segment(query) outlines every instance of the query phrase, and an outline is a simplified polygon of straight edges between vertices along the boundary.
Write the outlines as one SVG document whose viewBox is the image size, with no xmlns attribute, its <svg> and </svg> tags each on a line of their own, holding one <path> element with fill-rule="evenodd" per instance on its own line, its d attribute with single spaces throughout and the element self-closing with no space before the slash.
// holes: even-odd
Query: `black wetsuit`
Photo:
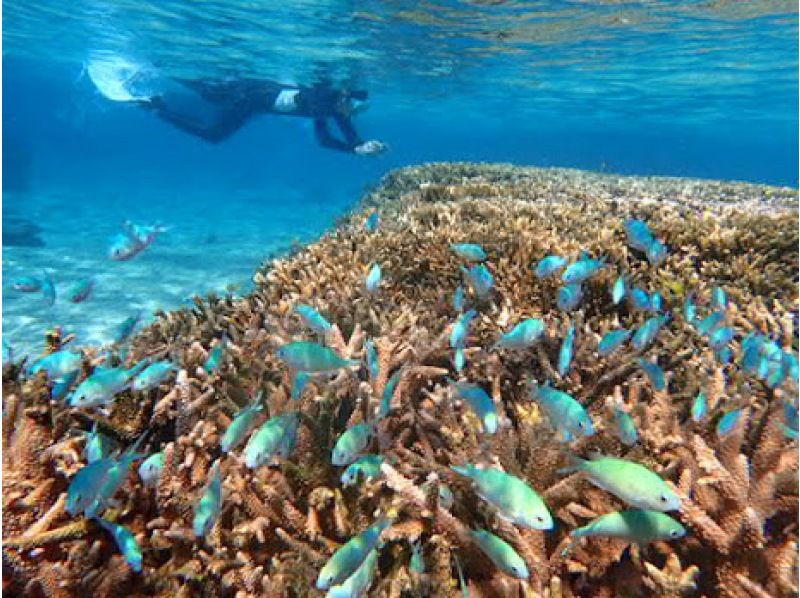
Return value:
<svg viewBox="0 0 800 598">
<path fill-rule="evenodd" d="M 321 85 L 313 87 L 287 86 L 268 81 L 254 80 L 237 80 L 228 82 L 173 81 L 167 88 L 144 104 L 161 118 L 182 130 L 212 143 L 217 143 L 229 137 L 255 116 L 268 113 L 313 118 L 316 136 L 321 146 L 351 153 L 362 142 L 353 125 L 350 117 L 342 107 L 351 98 L 363 101 L 367 98 L 367 91 L 344 91 Z M 288 110 L 280 110 L 274 105 L 282 92 L 295 93 L 293 99 L 294 106 Z M 343 139 L 334 138 L 328 127 L 328 119 L 333 119 L 343 135 Z"/>
</svg>

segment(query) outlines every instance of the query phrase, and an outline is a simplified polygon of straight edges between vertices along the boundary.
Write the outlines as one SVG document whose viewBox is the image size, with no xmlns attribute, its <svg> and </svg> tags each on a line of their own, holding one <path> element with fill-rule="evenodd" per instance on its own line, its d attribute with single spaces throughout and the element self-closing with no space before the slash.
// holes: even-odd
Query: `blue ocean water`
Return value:
<svg viewBox="0 0 800 598">
<path fill-rule="evenodd" d="M 3 16 L 3 215 L 29 219 L 41 228 L 42 247 L 3 247 L 3 326 L 11 345 L 37 347 L 44 327 L 61 324 L 91 342 L 107 339 L 108 325 L 138 310 L 175 307 L 194 293 L 244 286 L 255 266 L 269 254 L 316 237 L 389 169 L 425 161 L 464 160 L 582 168 L 628 174 L 651 174 L 728 179 L 798 186 L 797 5 L 793 2 L 566 1 L 362 2 L 328 0 L 223 2 L 7 0 Z M 385 141 L 391 149 L 377 158 L 343 153 L 318 146 L 309 120 L 271 115 L 257 116 L 223 144 L 211 144 L 180 131 L 132 103 L 109 101 L 98 92 L 85 71 L 88 60 L 99 52 L 147 63 L 164 77 L 209 81 L 254 78 L 307 86 L 325 79 L 337 87 L 369 90 L 369 109 L 354 120 L 361 137 Z M 48 269 L 61 291 L 78 277 L 96 276 L 98 290 L 90 303 L 45 305 L 39 296 L 18 293 L 9 287 L 12 277 L 39 274 Z M 169 229 L 137 259 L 121 263 L 107 259 L 109 239 L 126 219 L 143 224 L 162 223 Z"/>
</svg>

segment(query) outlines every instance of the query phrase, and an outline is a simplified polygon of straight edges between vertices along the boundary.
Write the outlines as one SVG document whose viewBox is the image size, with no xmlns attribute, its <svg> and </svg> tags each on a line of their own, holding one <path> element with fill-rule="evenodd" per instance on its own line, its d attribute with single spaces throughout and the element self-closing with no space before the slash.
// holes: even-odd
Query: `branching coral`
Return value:
<svg viewBox="0 0 800 598">
<path fill-rule="evenodd" d="M 669 308 L 677 308 L 691 291 L 703 307 L 714 285 L 723 285 L 732 301 L 727 317 L 738 328 L 734 351 L 747 331 L 768 334 L 796 352 L 797 212 L 789 192 L 761 187 L 673 180 L 643 180 L 502 166 L 431 165 L 393 172 L 362 203 L 380 209 L 382 225 L 375 234 L 364 231 L 360 209 L 327 236 L 290 257 L 266 264 L 255 276 L 256 289 L 250 296 L 198 299 L 194 308 L 164 314 L 134 339 L 130 358 L 169 355 L 182 368 L 175 380 L 154 391 L 118 394 L 108 415 L 75 411 L 51 400 L 43 373 L 33 378 L 13 366 L 4 372 L 3 562 L 11 593 L 49 596 L 110 595 L 122 592 L 166 596 L 301 596 L 319 594 L 312 582 L 332 552 L 383 515 L 391 515 L 372 590 L 375 595 L 446 595 L 458 592 L 457 556 L 473 595 L 612 596 L 796 596 L 798 505 L 796 443 L 784 436 L 782 405 L 798 388 L 771 389 L 733 364 L 719 364 L 703 337 L 677 315 L 646 352 L 625 348 L 604 359 L 596 354 L 598 338 L 612 328 L 640 326 L 647 314 L 611 303 L 608 289 L 620 270 L 641 289 L 664 292 Z M 638 547 L 605 538 L 586 538 L 563 556 L 569 530 L 624 506 L 620 500 L 574 475 L 559 474 L 570 452 L 585 456 L 597 452 L 640 462 L 670 481 L 683 497 L 678 517 L 690 531 L 685 538 Z M 109 516 L 131 530 L 144 551 L 144 572 L 133 573 L 98 524 L 66 514 L 63 495 L 82 461 L 78 431 L 89 431 L 95 420 L 123 446 L 146 432 L 145 450 L 164 452 L 164 466 L 155 489 L 130 473 Z M 262 392 L 266 404 L 256 423 L 292 410 L 302 413 L 296 446 L 290 458 L 251 471 L 238 449 L 223 459 L 223 510 L 206 538 L 194 537 L 192 517 L 214 461 L 221 457 L 220 440 L 236 413 Z M 461 281 L 460 260 L 448 247 L 455 242 L 480 243 L 487 252 L 495 289 L 470 327 L 464 378 L 485 388 L 499 411 L 498 433 L 488 436 L 466 402 L 453 399 L 446 377 L 456 378 L 448 333 L 456 315 L 450 298 Z M 362 359 L 367 337 L 377 348 L 379 376 L 360 366 L 312 378 L 296 400 L 291 399 L 294 379 L 274 350 L 289 341 L 316 338 L 292 309 L 299 302 L 313 306 L 335 325 L 323 339 L 343 357 Z M 503 520 L 450 465 L 491 464 L 525 480 L 540 494 L 558 523 L 553 531 L 524 530 Z M 385 456 L 380 476 L 344 488 L 329 451 L 346 428 L 376 419 L 390 378 L 399 378 L 368 450 Z M 581 250 L 606 257 L 609 267 L 587 282 L 580 309 L 568 315 L 556 308 L 557 281 L 535 278 L 530 266 L 549 253 L 576 258 Z M 598 433 L 564 445 L 529 397 L 528 382 L 551 382 L 587 406 Z M 526 582 L 499 572 L 470 539 L 469 528 L 490 530 L 515 547 L 532 573 Z M 626 246 L 622 222 L 630 215 L 645 219 L 672 248 L 665 264 L 655 269 Z M 501 333 L 527 317 L 541 318 L 547 330 L 531 350 L 489 351 Z M 639 441 L 629 448 L 618 440 L 608 405 L 622 404 L 637 424 Z M 641 354 L 657 358 L 669 377 L 666 391 L 654 391 L 634 365 Z M 570 322 L 576 326 L 576 356 L 563 380 L 556 371 L 560 343 Z M 736 406 L 747 415 L 730 435 L 717 436 L 718 415 Z M 363 276 L 372 263 L 380 263 L 385 277 L 379 294 L 366 292 Z M 708 396 L 709 416 L 696 423 L 689 415 L 691 403 L 701 389 Z M 203 369 L 209 351 L 226 335 L 225 359 L 210 374 Z M 410 569 L 410 542 L 420 539 L 427 570 L 421 574 Z M 95 352 L 85 350 L 87 372 Z"/>
</svg>

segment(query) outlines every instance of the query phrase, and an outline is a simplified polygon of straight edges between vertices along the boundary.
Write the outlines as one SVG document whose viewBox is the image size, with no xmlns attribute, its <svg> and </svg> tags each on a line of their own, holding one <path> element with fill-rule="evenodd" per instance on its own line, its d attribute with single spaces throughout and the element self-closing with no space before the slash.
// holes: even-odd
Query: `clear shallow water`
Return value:
<svg viewBox="0 0 800 598">
<path fill-rule="evenodd" d="M 29 216 L 42 226 L 43 249 L 4 248 L 3 325 L 12 343 L 37 347 L 42 327 L 60 322 L 76 328 L 87 340 L 103 340 L 103 327 L 139 308 L 177 306 L 186 295 L 239 282 L 268 253 L 292 239 L 309 240 L 320 233 L 387 169 L 428 160 L 481 160 L 600 169 L 623 173 L 710 177 L 797 186 L 797 11 L 792 2 L 345 2 L 335 1 L 273 2 L 9 1 L 4 4 L 3 37 L 4 212 Z M 110 102 L 97 93 L 82 68 L 89 57 L 97 53 L 120 53 L 152 65 L 167 76 L 195 78 L 256 77 L 306 84 L 325 78 L 339 85 L 369 89 L 371 108 L 355 122 L 363 137 L 388 141 L 391 152 L 373 160 L 318 148 L 308 121 L 268 116 L 257 118 L 222 145 L 210 145 L 174 129 L 134 106 Z M 62 285 L 89 271 L 100 277 L 96 302 L 45 309 L 38 298 L 10 292 L 8 277 L 40 272 L 50 268 Z M 141 257 L 122 265 L 106 259 L 107 240 L 125 218 L 144 223 L 158 220 L 172 229 Z"/>
</svg>

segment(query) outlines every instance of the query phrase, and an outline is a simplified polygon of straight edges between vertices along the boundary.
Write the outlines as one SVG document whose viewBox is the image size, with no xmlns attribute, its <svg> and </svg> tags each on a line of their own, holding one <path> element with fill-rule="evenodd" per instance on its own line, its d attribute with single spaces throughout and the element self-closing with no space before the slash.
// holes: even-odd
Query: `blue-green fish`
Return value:
<svg viewBox="0 0 800 598">
<path fill-rule="evenodd" d="M 164 451 L 153 454 L 146 458 L 140 465 L 137 472 L 144 486 L 153 487 L 157 485 L 161 475 L 164 465 Z"/>
<path fill-rule="evenodd" d="M 44 271 L 44 274 L 41 287 L 42 293 L 46 303 L 50 306 L 54 305 L 56 298 L 56 288 L 53 280 L 50 274 Z"/>
<path fill-rule="evenodd" d="M 292 379 L 291 396 L 291 400 L 299 400 L 306 386 L 312 377 L 309 373 L 301 371 L 296 371 Z"/>
<path fill-rule="evenodd" d="M 662 327 L 670 318 L 666 315 L 652 317 L 645 321 L 643 325 L 637 329 L 633 336 L 632 343 L 633 347 L 637 350 L 642 350 L 646 348 L 654 342 Z"/>
<path fill-rule="evenodd" d="M 245 462 L 248 468 L 255 469 L 267 463 L 275 457 L 281 455 L 285 456 L 286 449 L 290 448 L 286 443 L 286 439 L 290 440 L 296 432 L 299 422 L 299 415 L 295 412 L 290 412 L 273 417 L 263 424 L 250 438 L 244 450 Z"/>
<path fill-rule="evenodd" d="M 620 303 L 624 298 L 626 294 L 626 287 L 627 287 L 625 279 L 623 276 L 619 276 L 614 283 L 611 290 L 612 300 L 613 304 L 616 305 Z"/>
<path fill-rule="evenodd" d="M 615 423 L 617 434 L 621 442 L 629 447 L 637 443 L 638 435 L 634 420 L 630 414 L 619 406 L 615 406 L 614 409 Z"/>
<path fill-rule="evenodd" d="M 371 339 L 367 339 L 365 343 L 365 350 L 366 360 L 370 376 L 374 380 L 378 378 L 380 371 L 377 352 L 374 344 Z"/>
<path fill-rule="evenodd" d="M 218 370 L 223 360 L 227 342 L 227 337 L 223 336 L 209 352 L 207 358 L 203 364 L 203 368 L 209 375 Z"/>
<path fill-rule="evenodd" d="M 196 538 L 205 537 L 213 527 L 218 517 L 221 510 L 222 500 L 222 482 L 219 461 L 215 461 L 209 472 L 209 482 L 201 497 L 195 511 L 193 522 L 193 529 Z"/>
<path fill-rule="evenodd" d="M 558 373 L 563 378 L 567 373 L 570 367 L 573 358 L 575 335 L 576 330 L 574 325 L 570 325 L 560 348 L 558 362 Z"/>
<path fill-rule="evenodd" d="M 66 397 L 76 382 L 80 374 L 80 370 L 75 370 L 66 376 L 56 381 L 53 385 L 51 391 L 51 400 L 59 401 Z"/>
<path fill-rule="evenodd" d="M 364 228 L 366 232 L 371 233 L 375 232 L 378 228 L 380 223 L 380 218 L 378 212 L 372 212 L 365 220 L 364 224 Z"/>
<path fill-rule="evenodd" d="M 156 388 L 174 371 L 178 369 L 171 361 L 158 361 L 151 364 L 139 374 L 134 379 L 132 383 L 132 389 L 136 391 L 144 391 Z"/>
<path fill-rule="evenodd" d="M 123 344 L 130 338 L 140 321 L 141 317 L 141 312 L 129 317 L 124 320 L 114 328 L 113 333 L 114 342 L 118 344 Z"/>
<path fill-rule="evenodd" d="M 731 362 L 733 358 L 733 352 L 730 346 L 725 346 L 714 350 L 714 355 L 717 361 L 722 364 L 727 364 Z"/>
<path fill-rule="evenodd" d="M 454 309 L 458 312 L 462 312 L 465 305 L 465 292 L 463 286 L 458 286 L 455 291 L 453 297 L 453 305 Z"/>
<path fill-rule="evenodd" d="M 621 329 L 607 332 L 602 338 L 598 346 L 598 353 L 603 357 L 607 357 L 617 350 L 625 343 L 628 341 L 632 334 L 630 330 Z"/>
<path fill-rule="evenodd" d="M 494 279 L 491 273 L 484 263 L 471 266 L 468 269 L 462 266 L 461 269 L 467 278 L 468 282 L 476 296 L 481 299 L 486 299 L 494 285 Z"/>
<path fill-rule="evenodd" d="M 693 294 L 689 294 L 686 298 L 683 305 L 683 314 L 684 320 L 688 323 L 693 325 L 697 319 L 697 308 L 695 303 Z"/>
<path fill-rule="evenodd" d="M 377 549 L 373 548 L 369 552 L 364 560 L 352 574 L 341 584 L 330 587 L 325 598 L 358 598 L 365 596 L 373 582 L 374 577 L 374 573 L 377 567 L 378 555 Z"/>
<path fill-rule="evenodd" d="M 734 431 L 737 427 L 744 411 L 744 409 L 735 409 L 724 414 L 717 423 L 716 429 L 718 436 L 725 436 Z"/>
<path fill-rule="evenodd" d="M 632 289 L 629 295 L 633 308 L 638 310 L 651 311 L 652 308 L 649 294 L 641 288 L 636 287 Z"/>
<path fill-rule="evenodd" d="M 366 278 L 365 283 L 366 289 L 371 293 L 376 292 L 379 288 L 381 282 L 382 274 L 380 266 L 378 264 L 374 264 L 369 271 Z"/>
<path fill-rule="evenodd" d="M 479 244 L 469 243 L 460 243 L 458 244 L 450 244 L 451 249 L 459 256 L 469 261 L 481 262 L 487 259 L 487 255 L 483 249 Z"/>
<path fill-rule="evenodd" d="M 11 285 L 14 290 L 21 292 L 39 292 L 42 288 L 42 280 L 34 277 L 21 277 L 14 280 Z"/>
<path fill-rule="evenodd" d="M 520 579 L 528 579 L 529 572 L 524 561 L 515 550 L 512 546 L 497 536 L 484 530 L 470 530 L 470 535 L 481 549 L 499 569 L 508 574 Z"/>
<path fill-rule="evenodd" d="M 584 437 L 593 435 L 595 430 L 591 419 L 585 408 L 571 395 L 553 388 L 547 383 L 543 387 L 532 383 L 530 387 L 531 393 L 530 398 L 537 403 L 547 416 L 553 428 L 562 435 L 565 441 L 571 441 L 575 437 Z"/>
<path fill-rule="evenodd" d="M 121 525 L 107 521 L 101 518 L 95 519 L 113 538 L 117 546 L 127 563 L 133 571 L 138 573 L 142 571 L 143 556 L 140 548 L 134 536 L 128 529 Z"/>
<path fill-rule="evenodd" d="M 494 345 L 493 349 L 525 349 L 530 347 L 541 338 L 545 330 L 545 326 L 542 320 L 533 318 L 529 318 L 519 323 L 510 331 L 502 335 L 498 342 Z"/>
<path fill-rule="evenodd" d="M 450 381 L 457 395 L 468 403 L 482 423 L 485 432 L 489 434 L 493 434 L 497 431 L 499 420 L 495 404 L 491 397 L 487 394 L 483 388 L 478 385 L 464 382 L 458 382 Z"/>
<path fill-rule="evenodd" d="M 648 261 L 651 265 L 656 267 L 662 264 L 666 258 L 668 253 L 668 248 L 666 244 L 656 239 L 647 249 L 646 254 Z"/>
<path fill-rule="evenodd" d="M 571 541 L 567 547 L 562 551 L 562 556 L 566 555 L 581 538 L 586 537 L 598 536 L 616 538 L 642 545 L 653 541 L 678 539 L 684 536 L 686 531 L 681 524 L 662 512 L 653 510 L 632 509 L 623 511 L 608 513 L 597 518 L 585 526 L 575 529 L 570 533 Z"/>
<path fill-rule="evenodd" d="M 557 295 L 557 307 L 563 311 L 568 312 L 576 309 L 583 297 L 583 291 L 580 283 L 574 283 L 559 288 Z"/>
<path fill-rule="evenodd" d="M 391 520 L 384 518 L 354 537 L 338 549 L 331 557 L 322 569 L 318 577 L 316 584 L 317 589 L 324 590 L 347 579 L 362 565 L 370 553 L 378 544 L 382 532 L 391 524 Z"/>
<path fill-rule="evenodd" d="M 412 544 L 412 552 L 409 564 L 409 568 L 412 572 L 420 575 L 425 573 L 426 568 L 424 558 L 422 546 L 421 542 L 418 540 Z"/>
<path fill-rule="evenodd" d="M 381 475 L 381 466 L 385 459 L 380 455 L 363 455 L 345 469 L 341 477 L 341 483 L 345 486 L 349 486 L 355 484 L 359 481 L 359 477 L 363 477 L 364 481 L 375 478 Z"/>
<path fill-rule="evenodd" d="M 109 456 L 114 447 L 113 441 L 108 437 L 98 431 L 98 424 L 95 423 L 91 432 L 87 437 L 84 449 L 84 455 L 88 463 L 93 463 Z"/>
<path fill-rule="evenodd" d="M 562 281 L 568 285 L 580 283 L 594 275 L 605 266 L 605 258 L 592 259 L 584 256 L 577 261 L 569 265 L 562 274 Z"/>
<path fill-rule="evenodd" d="M 713 349 L 718 351 L 726 346 L 730 342 L 732 341 L 735 335 L 735 330 L 731 327 L 721 327 L 714 330 L 709 337 L 709 346 Z"/>
<path fill-rule="evenodd" d="M 385 417 L 391 412 L 391 405 L 395 390 L 399 381 L 402 376 L 402 369 L 399 369 L 390 377 L 385 386 L 382 395 L 381 401 L 378 412 L 377 417 L 379 420 Z"/>
<path fill-rule="evenodd" d="M 655 239 L 647 224 L 641 220 L 632 218 L 625 221 L 624 225 L 627 237 L 628 245 L 634 249 L 645 253 L 655 240 Z"/>
<path fill-rule="evenodd" d="M 105 470 L 102 484 L 93 499 L 95 499 L 85 512 L 88 518 L 96 516 L 110 505 L 112 499 L 124 482 L 128 475 L 130 468 L 134 461 L 145 458 L 145 454 L 138 453 L 137 451 L 145 436 L 142 436 L 118 458 L 113 460 L 110 466 Z M 101 459 L 98 463 L 106 460 Z"/>
<path fill-rule="evenodd" d="M 666 381 L 664 372 L 658 365 L 643 358 L 638 358 L 637 362 L 639 366 L 645 373 L 654 389 L 658 391 L 663 391 L 666 387 Z"/>
<path fill-rule="evenodd" d="M 698 332 L 702 335 L 710 335 L 719 327 L 723 325 L 725 320 L 725 312 L 721 311 L 716 311 L 711 314 L 696 324 Z"/>
<path fill-rule="evenodd" d="M 81 354 L 65 349 L 47 355 L 34 362 L 29 371 L 30 375 L 35 375 L 41 371 L 45 371 L 51 380 L 61 379 L 67 377 L 76 372 L 80 371 L 82 362 L 82 358 Z"/>
<path fill-rule="evenodd" d="M 331 460 L 333 465 L 339 466 L 348 465 L 357 460 L 359 456 L 366 448 L 374 434 L 375 428 L 373 423 L 361 423 L 353 426 L 345 431 L 338 439 L 332 451 L 332 455 Z"/>
<path fill-rule="evenodd" d="M 728 299 L 727 295 L 725 291 L 722 287 L 717 286 L 712 290 L 711 303 L 711 308 L 715 310 L 725 310 L 728 306 Z"/>
<path fill-rule="evenodd" d="M 555 274 L 567 265 L 567 259 L 556 255 L 548 255 L 538 262 L 534 270 L 534 273 L 537 278 L 544 278 Z"/>
<path fill-rule="evenodd" d="M 680 498 L 659 476 L 646 467 L 634 462 L 612 457 L 598 457 L 591 460 L 584 460 L 573 457 L 573 464 L 560 472 L 562 473 L 581 472 L 594 485 L 616 496 L 630 505 L 640 509 L 662 511 L 680 510 Z"/>
<path fill-rule="evenodd" d="M 137 375 L 148 365 L 148 361 L 144 359 L 128 370 L 122 366 L 113 368 L 98 368 L 74 390 L 67 400 L 67 404 L 71 407 L 86 408 L 105 404 L 112 400 L 115 395 L 127 387 L 131 379 Z"/>
<path fill-rule="evenodd" d="M 278 348 L 275 355 L 290 367 L 296 370 L 313 373 L 331 372 L 347 367 L 358 365 L 359 361 L 342 358 L 332 349 L 316 343 L 305 341 L 295 341 Z"/>
<path fill-rule="evenodd" d="M 90 508 L 95 501 L 106 479 L 108 471 L 115 463 L 114 459 L 108 457 L 88 464 L 80 469 L 72 479 L 68 488 L 66 506 L 67 512 L 74 517 Z"/>
<path fill-rule="evenodd" d="M 469 478 L 475 483 L 479 496 L 497 508 L 501 517 L 511 523 L 532 529 L 547 530 L 552 529 L 553 523 L 551 515 L 541 497 L 527 484 L 522 480 L 497 468 L 490 468 L 480 469 L 474 465 L 469 464 L 462 466 L 451 466 L 452 471 Z"/>
<path fill-rule="evenodd" d="M 650 310 L 656 313 L 663 311 L 664 307 L 664 298 L 657 290 L 650 295 Z"/>
<path fill-rule="evenodd" d="M 465 352 L 463 348 L 459 348 L 455 350 L 454 359 L 454 365 L 457 372 L 460 373 L 463 371 L 466 365 L 466 356 Z"/>
<path fill-rule="evenodd" d="M 706 396 L 704 392 L 700 391 L 693 402 L 691 408 L 691 417 L 694 422 L 699 422 L 706 417 L 708 409 L 708 405 Z"/>
<path fill-rule="evenodd" d="M 90 298 L 94 289 L 95 281 L 93 278 L 87 278 L 78 281 L 71 286 L 67 292 L 67 299 L 73 303 L 82 303 Z"/>
<path fill-rule="evenodd" d="M 454 324 L 450 336 L 450 347 L 457 349 L 466 347 L 469 331 L 469 327 L 472 320 L 477 314 L 476 310 L 472 309 L 467 312 L 461 314 Z"/>
<path fill-rule="evenodd" d="M 228 453 L 238 447 L 242 442 L 254 424 L 259 413 L 263 408 L 263 404 L 258 400 L 239 411 L 231 422 L 223 435 L 220 443 L 220 447 L 223 453 Z"/>
<path fill-rule="evenodd" d="M 332 324 L 326 319 L 316 310 L 311 306 L 304 304 L 297 304 L 294 308 L 295 313 L 297 313 L 306 325 L 318 334 L 325 334 L 332 328 Z"/>
</svg>

